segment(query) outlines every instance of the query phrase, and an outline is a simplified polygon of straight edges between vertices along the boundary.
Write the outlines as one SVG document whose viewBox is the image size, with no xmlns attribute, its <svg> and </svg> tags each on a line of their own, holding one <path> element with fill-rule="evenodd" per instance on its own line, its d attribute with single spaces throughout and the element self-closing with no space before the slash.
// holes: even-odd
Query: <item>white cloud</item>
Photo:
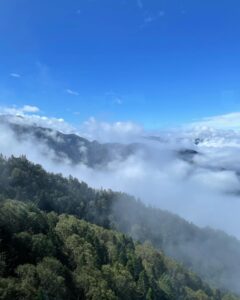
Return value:
<svg viewBox="0 0 240 300">
<path fill-rule="evenodd" d="M 30 114 L 24 114 L 19 116 L 20 115 L 13 116 L 13 122 L 16 122 L 20 124 L 31 125 L 35 125 L 46 128 L 50 128 L 62 132 L 67 133 L 71 133 L 75 132 L 75 130 L 73 126 L 66 122 L 63 118 L 59 118 L 42 116 L 34 114 L 28 115 Z"/>
<path fill-rule="evenodd" d="M 139 136 L 143 135 L 144 129 L 139 125 L 132 122 L 116 122 L 110 123 L 101 121 L 97 121 L 93 116 L 88 121 L 84 122 L 81 128 L 81 132 L 88 138 L 92 140 L 94 139 L 98 140 L 102 142 L 127 142 L 139 138 Z"/>
<path fill-rule="evenodd" d="M 235 148 L 240 148 L 240 112 L 235 112 L 227 114 L 219 115 L 210 117 L 206 117 L 191 123 L 183 125 L 181 130 L 176 130 L 176 134 L 181 134 L 183 139 L 190 140 L 199 139 L 201 147 L 216 148 L 224 148 L 228 147 Z"/>
<path fill-rule="evenodd" d="M 16 78 L 20 78 L 22 76 L 20 74 L 16 73 L 11 73 L 10 76 Z"/>
<path fill-rule="evenodd" d="M 34 113 L 39 112 L 39 108 L 36 106 L 29 105 L 25 105 L 21 107 L 11 106 L 13 107 L 0 107 L 0 114 L 20 115 L 24 115 L 24 113 Z"/>
<path fill-rule="evenodd" d="M 240 129 L 240 112 L 234 112 L 232 113 L 220 115 L 204 118 L 191 124 L 190 125 L 190 126 L 201 127 L 210 127 L 220 129 Z"/>
<path fill-rule="evenodd" d="M 72 89 L 67 89 L 66 92 L 71 95 L 75 96 L 79 96 L 79 93 L 76 91 L 70 90 Z"/>
<path fill-rule="evenodd" d="M 101 142 L 126 142 L 136 140 L 140 137 L 144 135 L 144 129 L 139 125 L 130 121 L 126 122 L 122 122 L 120 121 L 111 123 L 97 120 L 93 117 L 76 127 L 73 126 L 67 122 L 62 118 L 58 118 L 45 116 L 37 114 L 40 110 L 37 106 L 25 105 L 22 107 L 0 107 L 0 115 L 9 115 L 9 119 L 10 121 L 22 124 L 30 124 L 39 126 L 44 127 L 48 127 L 52 129 L 58 130 L 65 133 L 75 133 L 91 140 L 97 140 Z M 75 112 L 76 116 L 80 114 L 79 112 Z M 119 101 L 118 104 L 122 104 Z"/>
<path fill-rule="evenodd" d="M 40 109 L 38 107 L 29 105 L 24 105 L 21 110 L 22 110 L 22 112 L 30 113 L 34 113 L 39 112 Z"/>
<path fill-rule="evenodd" d="M 68 133 L 72 133 L 76 131 L 74 127 L 68 123 L 62 118 L 49 117 L 36 114 L 41 110 L 38 107 L 29 105 L 25 105 L 22 107 L 15 107 L 17 106 L 9 107 L 0 107 L 0 115 L 8 115 L 8 120 L 13 123 L 29 125 L 35 125 L 43 127 L 47 127 L 63 132 Z"/>
</svg>

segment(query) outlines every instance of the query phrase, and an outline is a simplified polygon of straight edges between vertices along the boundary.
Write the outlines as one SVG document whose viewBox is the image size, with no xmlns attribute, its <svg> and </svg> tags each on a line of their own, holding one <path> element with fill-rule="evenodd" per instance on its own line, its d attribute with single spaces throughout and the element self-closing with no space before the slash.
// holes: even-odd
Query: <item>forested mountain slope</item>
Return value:
<svg viewBox="0 0 240 300">
<path fill-rule="evenodd" d="M 219 292 L 210 288 L 195 275 L 186 271 L 179 265 L 155 250 L 147 242 L 143 245 L 134 244 L 133 240 L 124 235 L 86 222 L 70 215 L 58 215 L 54 213 L 45 213 L 36 208 L 34 204 L 2 199 L 0 203 L 0 229 L 1 237 L 0 244 L 1 248 L 0 263 L 0 298 L 5 300 L 20 299 L 28 300 L 37 299 L 81 299 L 104 300 L 120 299 L 124 300 L 139 299 L 155 300 L 159 299 L 166 300 L 174 299 L 183 300 L 237 300 L 237 297 Z"/>
<path fill-rule="evenodd" d="M 201 229 L 170 213 L 153 208 L 147 207 L 140 202 L 125 194 L 102 190 L 95 190 L 90 188 L 85 184 L 73 178 L 66 179 L 59 175 L 50 174 L 44 171 L 40 165 L 34 165 L 23 157 L 19 158 L 13 157 L 7 160 L 1 157 L 0 166 L 0 188 L 1 194 L 4 199 L 8 198 L 36 204 L 41 209 L 47 212 L 53 211 L 59 214 L 65 213 L 74 215 L 89 222 L 108 228 L 113 228 L 130 235 L 141 242 L 150 241 L 154 246 L 182 262 L 200 275 L 209 282 L 220 288 L 227 288 L 240 294 L 239 280 L 240 276 L 240 241 L 223 233 L 209 229 Z"/>
</svg>

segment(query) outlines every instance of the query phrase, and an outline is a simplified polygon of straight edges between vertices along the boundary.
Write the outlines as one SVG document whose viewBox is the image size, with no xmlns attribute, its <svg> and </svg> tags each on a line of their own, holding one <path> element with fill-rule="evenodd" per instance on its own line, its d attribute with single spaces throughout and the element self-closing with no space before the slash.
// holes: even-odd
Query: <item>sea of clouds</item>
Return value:
<svg viewBox="0 0 240 300">
<path fill-rule="evenodd" d="M 37 143 L 35 137 L 29 133 L 24 140 L 19 140 L 6 122 L 0 122 L 0 152 L 6 156 L 14 155 L 18 156 L 24 154 L 30 160 L 36 163 L 40 163 L 45 169 L 52 172 L 61 173 L 66 176 L 72 175 L 96 188 L 105 188 L 129 193 L 139 198 L 146 204 L 171 211 L 200 226 L 209 226 L 224 230 L 228 233 L 240 238 L 240 221 L 239 217 L 240 205 L 240 183 L 239 179 L 240 169 L 240 133 L 238 129 L 210 127 L 207 120 L 203 123 L 194 124 L 177 128 L 167 131 L 149 132 L 142 127 L 132 122 L 118 122 L 114 123 L 100 122 L 92 118 L 77 128 L 67 123 L 62 119 L 50 118 L 37 114 L 38 110 L 26 105 L 23 109 L 5 110 L 1 112 L 13 123 L 46 127 L 66 133 L 75 133 L 91 140 L 95 139 L 102 143 L 111 142 L 117 142 L 126 143 L 139 142 L 145 145 L 147 151 L 139 151 L 123 160 L 110 161 L 104 168 L 89 168 L 84 164 L 72 165 L 68 159 L 62 159 L 61 163 L 56 163 L 56 153 L 48 147 L 46 143 Z M 192 149 L 200 153 L 189 159 L 185 159 L 179 155 L 179 150 Z M 158 136 L 160 140 L 153 140 L 145 137 Z"/>
</svg>

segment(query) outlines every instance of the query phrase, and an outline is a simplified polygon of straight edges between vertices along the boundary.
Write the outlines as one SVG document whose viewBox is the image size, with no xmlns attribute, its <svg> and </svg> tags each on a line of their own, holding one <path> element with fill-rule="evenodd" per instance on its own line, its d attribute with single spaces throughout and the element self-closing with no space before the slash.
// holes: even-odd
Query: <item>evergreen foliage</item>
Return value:
<svg viewBox="0 0 240 300">
<path fill-rule="evenodd" d="M 94 190 L 85 183 L 71 177 L 65 178 L 61 175 L 46 173 L 41 166 L 32 164 L 24 157 L 17 158 L 13 157 L 6 159 L 0 156 L 0 200 L 12 199 L 27 203 L 28 213 L 25 206 L 18 206 L 16 202 L 7 202 L 4 211 L 5 218 L 10 220 L 7 231 L 9 236 L 14 235 L 14 241 L 17 241 L 16 247 L 6 243 L 6 249 L 0 253 L 0 277 L 6 268 L 6 261 L 5 257 L 8 253 L 11 257 L 17 257 L 22 264 L 31 264 L 35 266 L 47 257 L 61 257 L 61 262 L 65 267 L 64 260 L 68 255 L 65 251 L 59 252 L 58 242 L 61 234 L 55 235 L 55 228 L 59 228 L 59 214 L 65 214 L 73 215 L 78 218 L 105 228 L 117 230 L 133 237 L 135 241 L 144 242 L 148 241 L 155 247 L 162 250 L 199 274 L 205 280 L 219 288 L 229 288 L 233 291 L 240 293 L 238 281 L 240 277 L 240 268 L 236 262 L 240 261 L 240 242 L 234 238 L 230 237 L 222 232 L 209 229 L 201 229 L 168 212 L 144 206 L 141 202 L 126 194 L 103 190 Z M 141 270 L 142 261 L 134 255 L 131 260 L 126 254 L 124 243 L 118 243 L 117 249 L 109 243 L 107 252 L 103 245 L 96 237 L 92 237 L 91 243 L 82 245 L 84 251 L 90 255 L 94 249 L 104 249 L 94 256 L 96 261 L 89 260 L 93 264 L 99 263 L 105 267 L 100 271 L 109 274 L 106 261 L 108 253 L 123 265 L 128 264 L 128 269 L 133 277 L 134 282 L 139 281 L 137 289 L 139 294 L 145 295 L 147 299 L 151 299 L 154 289 L 151 276 L 146 276 L 148 269 Z M 152 275 L 157 277 L 157 285 L 165 295 L 172 296 L 171 281 L 168 274 L 158 274 L 159 269 L 154 271 Z M 7 267 L 12 277 L 18 264 L 11 262 Z M 69 239 L 69 245 L 76 245 L 81 244 L 76 236 Z M 119 280 L 127 274 L 119 267 Z M 79 255 L 78 260 L 88 261 L 88 256 Z M 6 241 L 4 237 L 7 233 L 2 231 L 1 225 L 0 239 Z M 196 276 L 195 287 L 199 286 L 199 280 Z M 40 299 L 44 297 L 43 292 L 38 291 Z M 88 280 L 78 276 L 79 282 Z M 36 207 L 43 211 L 42 213 L 36 213 Z M 7 283 L 13 286 L 16 279 L 12 281 Z M 21 258 L 18 254 L 21 249 L 26 249 L 21 252 Z M 95 277 L 98 273 L 93 274 L 90 281 Z M 32 280 L 36 277 L 32 271 Z M 46 219 L 44 212 L 49 213 Z M 191 290 L 186 290 L 190 296 L 192 287 Z M 1 210 L 1 218 L 4 212 Z M 181 277 L 181 271 L 177 276 Z M 116 289 L 122 290 L 120 286 Z M 54 229 L 49 231 L 49 227 Z"/>
<path fill-rule="evenodd" d="M 176 299 L 216 300 L 225 299 L 238 299 L 233 296 L 224 294 L 210 288 L 194 275 L 184 270 L 181 266 L 165 257 L 161 252 L 157 252 L 149 243 L 141 244 L 135 244 L 132 239 L 120 233 L 94 225 L 67 214 L 46 213 L 39 210 L 35 205 L 12 200 L 1 200 L 0 205 L 1 245 L 1 262 L 0 299 L 39 299 L 90 299 L 94 300 L 139 299 L 165 300 Z"/>
</svg>

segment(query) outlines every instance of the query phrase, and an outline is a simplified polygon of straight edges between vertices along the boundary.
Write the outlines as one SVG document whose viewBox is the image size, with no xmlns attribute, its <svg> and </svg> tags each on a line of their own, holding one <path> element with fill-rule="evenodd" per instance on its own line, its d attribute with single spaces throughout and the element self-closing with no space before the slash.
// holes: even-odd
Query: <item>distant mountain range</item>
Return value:
<svg viewBox="0 0 240 300">
<path fill-rule="evenodd" d="M 47 146 L 55 153 L 57 160 L 67 159 L 70 163 L 75 164 L 83 163 L 92 168 L 100 167 L 104 167 L 109 163 L 116 161 L 123 161 L 132 155 L 139 153 L 143 154 L 149 159 L 151 159 L 151 153 L 149 153 L 149 148 L 146 141 L 153 141 L 157 144 L 158 142 L 164 144 L 168 142 L 160 137 L 151 136 L 142 138 L 142 142 L 134 142 L 126 144 L 124 143 L 100 143 L 97 141 L 91 141 L 78 135 L 73 133 L 69 134 L 63 133 L 59 131 L 48 128 L 41 127 L 34 124 L 26 124 L 23 122 L 16 122 L 16 117 L 13 118 L 7 115 L 2 115 L 0 118 L 0 124 L 7 125 L 12 131 L 19 142 L 23 141 L 30 137 L 34 140 L 36 146 L 45 144 Z M 180 149 L 176 151 L 176 155 L 181 159 L 188 161 L 192 161 L 193 157 L 199 153 L 193 149 L 180 148 Z"/>
</svg>

